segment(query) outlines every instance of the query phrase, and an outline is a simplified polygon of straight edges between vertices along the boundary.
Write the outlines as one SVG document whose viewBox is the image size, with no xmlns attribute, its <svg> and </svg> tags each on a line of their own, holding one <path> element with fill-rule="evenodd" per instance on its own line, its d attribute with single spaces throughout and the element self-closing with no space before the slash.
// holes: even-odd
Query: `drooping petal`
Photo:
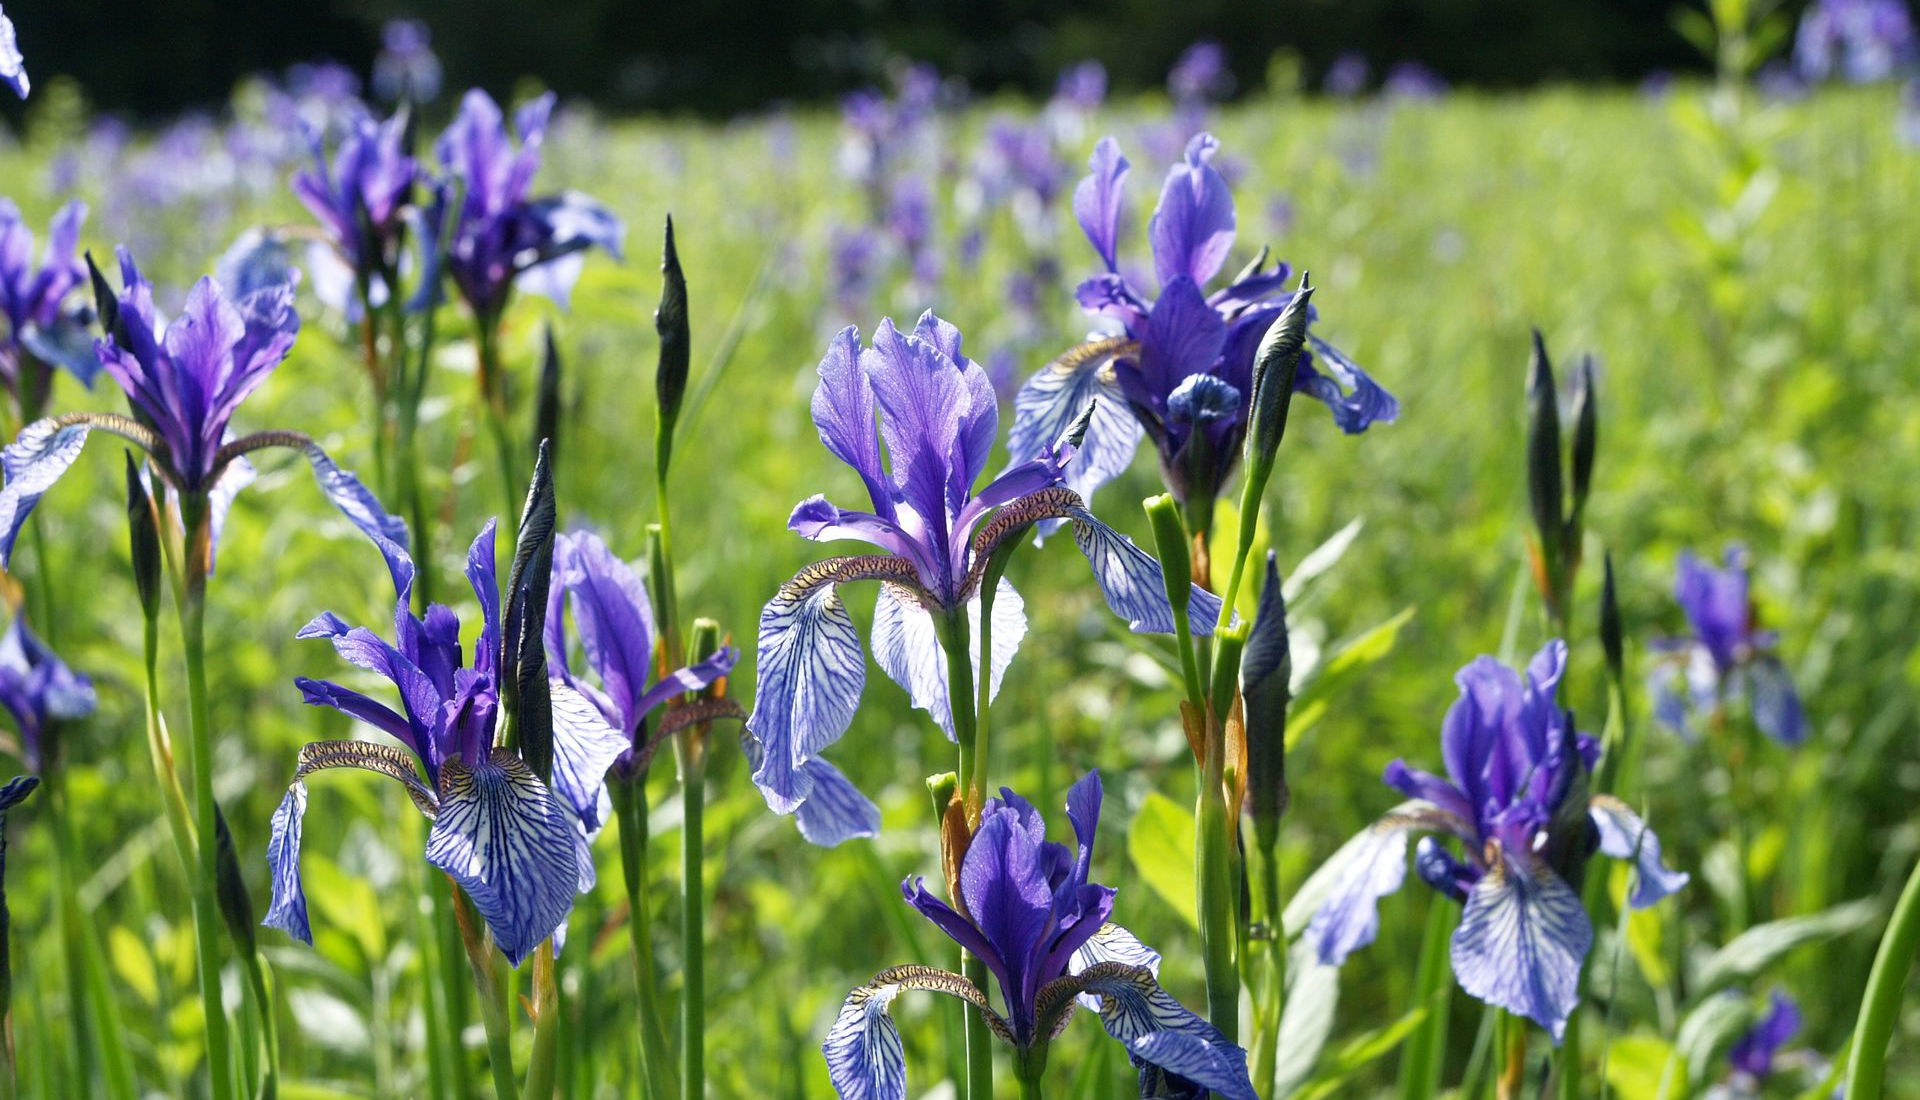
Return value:
<svg viewBox="0 0 1920 1100">
<path fill-rule="evenodd" d="M 516 966 L 566 918 L 581 879 L 575 828 L 568 813 L 517 755 L 497 747 L 488 759 L 470 766 L 456 758 L 441 768 L 440 808 L 425 849 L 428 862 L 449 874 L 468 893 L 511 965 Z"/>
<path fill-rule="evenodd" d="M 1443 812 L 1432 810 L 1417 810 L 1387 815 L 1357 835 L 1327 860 L 1327 868 L 1340 867 L 1331 892 L 1314 913 L 1304 936 L 1315 948 L 1323 965 L 1340 966 L 1353 951 L 1372 943 L 1378 932 L 1378 900 L 1397 891 L 1404 882 L 1408 864 L 1406 846 L 1412 832 L 1447 827 Z"/>
<path fill-rule="evenodd" d="M 1219 144 L 1210 134 L 1200 133 L 1189 142 L 1183 162 L 1170 169 L 1148 229 L 1156 273 L 1163 287 L 1181 275 L 1203 286 L 1221 269 L 1235 237 L 1235 213 L 1231 189 L 1210 162 Z"/>
<path fill-rule="evenodd" d="M 262 921 L 262 926 L 280 929 L 296 940 L 311 946 L 313 942 L 299 865 L 302 825 L 308 797 L 304 782 L 296 781 L 289 788 L 272 817 L 267 856 L 270 872 L 272 893 L 270 906 Z"/>
<path fill-rule="evenodd" d="M 874 836 L 879 832 L 881 821 L 880 809 L 863 794 L 833 765 L 823 758 L 817 757 L 800 766 L 810 782 L 810 794 L 795 812 L 796 825 L 804 839 L 820 847 L 833 847 L 849 839 Z"/>
<path fill-rule="evenodd" d="M 1110 273 L 1117 270 L 1117 240 L 1124 202 L 1124 183 L 1130 164 L 1112 137 L 1104 137 L 1097 143 L 1089 161 L 1090 174 L 1077 184 L 1073 196 L 1073 208 L 1077 221 Z"/>
<path fill-rule="evenodd" d="M 587 664 L 623 720 L 630 735 L 645 711 L 635 708 L 652 674 L 653 628 L 651 604 L 644 584 L 634 569 L 616 556 L 599 536 L 588 531 L 557 536 L 554 553 L 554 600 L 563 588 Z"/>
<path fill-rule="evenodd" d="M 1526 1017 L 1548 1030 L 1557 1044 L 1578 1001 L 1582 968 L 1592 940 L 1592 927 L 1578 894 L 1542 863 L 1526 866 L 1504 855 L 1494 860 L 1487 873 L 1471 891 L 1450 948 L 1453 968 L 1462 988 L 1480 1000 Z"/>
<path fill-rule="evenodd" d="M 1684 887 L 1690 880 L 1688 873 L 1671 870 L 1664 865 L 1660 842 L 1653 832 L 1626 803 L 1610 795 L 1597 795 L 1590 803 L 1590 815 L 1600 837 L 1600 851 L 1612 858 L 1632 860 L 1638 874 L 1629 901 L 1634 908 L 1645 908 Z"/>
<path fill-rule="evenodd" d="M 82 423 L 62 426 L 53 420 L 40 420 L 26 426 L 13 443 L 0 450 L 0 473 L 4 473 L 4 486 L 0 488 L 0 566 L 9 565 L 15 540 L 28 515 L 41 497 L 77 460 L 89 433 L 89 425 Z"/>
<path fill-rule="evenodd" d="M 979 1009 L 998 1032 L 1005 1033 L 1005 1025 L 993 1012 L 984 993 L 961 976 L 926 966 L 906 966 L 889 969 L 849 994 L 822 1047 L 832 1082 L 842 1100 L 906 1100 L 905 1057 L 900 1035 L 887 1007 L 902 991 L 919 990 L 940 992 L 960 998 Z"/>
<path fill-rule="evenodd" d="M 242 456 L 229 463 L 207 489 L 209 537 L 208 573 L 213 574 L 217 552 L 231 508 L 239 493 L 256 480 L 258 472 L 248 459 Z"/>
<path fill-rule="evenodd" d="M 1087 558 L 1110 609 L 1138 633 L 1175 633 L 1173 609 L 1167 598 L 1160 563 L 1126 537 L 1082 509 L 1072 516 L 1076 543 Z M 1219 597 L 1194 585 L 1191 595 L 1190 614 L 1192 632 L 1197 636 L 1211 636 L 1222 604 Z"/>
<path fill-rule="evenodd" d="M 949 699 L 947 659 L 932 615 L 911 594 L 891 585 L 884 585 L 877 601 L 873 623 L 872 649 L 876 662 L 888 676 L 908 692 L 914 707 L 926 711 L 950 739 L 954 738 Z M 997 586 L 993 609 L 993 659 L 991 695 L 996 698 L 1005 672 L 1010 665 L 1027 630 L 1023 599 L 1003 576 Z M 980 602 L 977 595 L 968 604 L 971 652 L 976 684 L 979 676 Z"/>
<path fill-rule="evenodd" d="M 317 482 L 327 497 L 354 526 L 372 540 L 386 561 L 397 594 L 404 599 L 411 591 L 414 567 L 409 551 L 409 531 L 404 521 L 388 513 L 376 496 L 354 473 L 341 469 L 318 444 L 309 444 L 304 450 Z"/>
<path fill-rule="evenodd" d="M 1157 978 L 1162 958 L 1159 952 L 1146 945 L 1132 933 L 1120 925 L 1109 922 L 1100 926 L 1094 935 L 1072 953 L 1067 973 L 1077 976 L 1096 964 L 1106 962 L 1145 968 Z M 1092 993 L 1080 993 L 1077 998 L 1080 1004 L 1092 1011 L 1098 1011 L 1102 1005 L 1099 995 Z"/>
<path fill-rule="evenodd" d="M 1343 433 L 1354 434 L 1364 432 L 1374 423 L 1396 421 L 1399 411 L 1399 401 L 1342 352 L 1316 336 L 1308 335 L 1312 354 L 1302 357 L 1295 378 L 1294 391 L 1306 394 L 1326 404 Z"/>
<path fill-rule="evenodd" d="M 1062 355 L 1029 378 L 1015 397 L 1015 421 L 1009 434 L 1008 451 L 1016 462 L 1042 456 L 1092 404 L 1093 414 L 1079 448 L 1064 470 L 1064 483 L 1084 498 L 1129 467 L 1144 430 L 1129 410 L 1114 374 L 1113 360 L 1135 345 L 1126 339 L 1109 339 L 1082 344 Z"/>
<path fill-rule="evenodd" d="M 553 718 L 554 765 L 553 790 L 574 811 L 586 836 L 594 835 L 604 822 L 603 811 L 606 773 L 615 761 L 632 746 L 628 735 L 610 725 L 593 704 L 560 678 L 549 680 Z"/>
<path fill-rule="evenodd" d="M 877 559 L 836 559 L 810 566 L 784 585 L 763 608 L 758 630 L 756 699 L 746 727 L 764 750 L 752 777 L 774 812 L 791 813 L 809 796 L 811 778 L 800 767 L 839 738 L 851 721 L 864 686 L 865 656 L 856 628 L 835 588 L 840 581 L 867 578 L 873 573 L 851 562 L 903 564 L 898 558 Z"/>
<path fill-rule="evenodd" d="M 1807 732 L 1806 716 L 1801 700 L 1783 663 L 1776 657 L 1764 655 L 1751 660 L 1743 670 L 1747 680 L 1750 712 L 1756 725 L 1764 734 L 1783 745 L 1796 746 L 1804 742 Z"/>
<path fill-rule="evenodd" d="M 1124 1043 L 1137 1064 L 1144 1063 L 1215 1092 L 1225 1100 L 1258 1100 L 1249 1077 L 1246 1052 L 1228 1040 L 1218 1029 L 1182 1005 L 1160 985 L 1148 969 L 1106 961 L 1062 981 L 1078 992 L 1098 997 L 1100 1020 L 1110 1036 Z"/>
</svg>

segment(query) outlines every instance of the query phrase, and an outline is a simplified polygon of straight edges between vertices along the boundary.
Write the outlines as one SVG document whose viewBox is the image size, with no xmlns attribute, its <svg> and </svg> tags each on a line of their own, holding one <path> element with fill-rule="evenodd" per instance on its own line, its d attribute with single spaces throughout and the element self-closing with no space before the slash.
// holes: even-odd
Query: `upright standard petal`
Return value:
<svg viewBox="0 0 1920 1100">
<path fill-rule="evenodd" d="M 1664 865 L 1660 842 L 1653 832 L 1626 803 L 1610 795 L 1598 795 L 1590 803 L 1590 815 L 1599 834 L 1600 851 L 1613 858 L 1633 861 L 1636 869 L 1636 879 L 1629 901 L 1634 908 L 1645 908 L 1676 892 L 1689 882 L 1690 876 L 1684 872 L 1673 871 Z"/>
<path fill-rule="evenodd" d="M 985 960 L 994 967 L 1019 1028 L 1022 1015 L 1032 1007 L 1032 986 L 1043 940 L 1050 923 L 1053 895 L 1042 860 L 1042 846 L 1032 831 L 1022 825 L 1019 812 L 1011 806 L 989 807 L 973 836 L 960 871 L 960 892 L 973 924 L 994 948 L 997 960 L 990 956 Z"/>
<path fill-rule="evenodd" d="M 861 476 L 868 489 L 876 514 L 885 520 L 892 517 L 892 506 L 876 421 L 876 408 L 872 387 L 860 365 L 861 347 L 859 330 L 850 325 L 835 335 L 818 367 L 819 382 L 811 400 L 812 416 L 822 444 Z"/>
<path fill-rule="evenodd" d="M 77 460 L 90 431 L 86 423 L 63 425 L 54 420 L 40 420 L 26 426 L 14 442 L 0 450 L 0 472 L 4 473 L 5 484 L 0 489 L 0 566 L 10 565 L 11 553 L 22 525 L 40 498 Z"/>
<path fill-rule="evenodd" d="M 309 795 L 303 782 L 296 780 L 289 788 L 272 817 L 270 838 L 267 851 L 272 893 L 270 906 L 262 921 L 262 926 L 280 929 L 293 938 L 310 946 L 313 942 L 299 863 L 303 819 Z"/>
<path fill-rule="evenodd" d="M 588 665 L 625 724 L 630 736 L 644 712 L 634 710 L 652 674 L 653 626 L 651 607 L 645 586 L 635 571 L 613 553 L 599 536 L 586 531 L 557 536 L 554 554 L 554 600 L 564 588 L 568 607 Z M 559 627 L 558 621 L 549 621 L 549 630 Z"/>
<path fill-rule="evenodd" d="M 1544 865 L 1527 866 L 1501 854 L 1470 893 L 1451 947 L 1452 966 L 1462 988 L 1480 1000 L 1525 1017 L 1547 1029 L 1557 1044 L 1578 1001 L 1582 966 L 1592 943 L 1592 928 L 1578 894 Z"/>
<path fill-rule="evenodd" d="M 469 894 L 510 964 L 517 967 L 534 948 L 551 936 L 570 911 L 581 877 L 575 828 L 568 813 L 516 754 L 496 748 L 488 759 L 469 765 L 455 758 L 441 769 L 440 809 L 427 842 L 426 860 L 450 875 Z"/>
<path fill-rule="evenodd" d="M 1110 273 L 1117 271 L 1117 241 L 1124 200 L 1124 182 L 1131 166 L 1112 137 L 1105 137 L 1098 142 L 1089 161 L 1090 174 L 1077 184 L 1073 196 L 1073 208 L 1077 221 Z"/>
<path fill-rule="evenodd" d="M 1164 286 L 1182 275 L 1203 286 L 1221 269 L 1235 237 L 1235 210 L 1230 188 L 1210 162 L 1219 145 L 1210 133 L 1195 134 L 1187 146 L 1184 161 L 1170 169 L 1157 206 L 1148 226 L 1157 277 Z"/>
<path fill-rule="evenodd" d="M 1140 385 L 1136 403 L 1149 404 L 1164 415 L 1166 398 L 1189 376 L 1207 373 L 1219 358 L 1227 337 L 1227 325 L 1206 302 L 1195 281 L 1182 274 L 1171 277 L 1148 317 L 1137 367 Z M 1120 375 L 1123 388 L 1127 388 L 1127 372 Z"/>
<path fill-rule="evenodd" d="M 881 428 L 897 493 L 928 529 L 935 550 L 944 544 L 949 513 L 957 512 L 965 497 L 955 500 L 951 493 L 964 426 L 974 408 L 975 395 L 958 364 L 918 333 L 902 335 L 889 319 L 882 321 L 874 334 L 871 348 L 861 352 L 860 363 L 882 412 Z"/>
<path fill-rule="evenodd" d="M 899 559 L 832 559 L 809 567 L 785 584 L 763 608 L 758 631 L 756 699 L 746 727 L 762 747 L 761 763 L 752 776 L 772 810 L 791 814 L 809 796 L 811 779 L 800 767 L 839 738 L 851 721 L 864 686 L 865 656 L 856 628 L 835 587 L 844 580 L 865 579 L 869 572 L 849 562 L 896 563 Z"/>
<path fill-rule="evenodd" d="M 871 644 L 875 661 L 894 682 L 909 692 L 913 707 L 926 711 L 951 740 L 955 737 L 950 710 L 947 659 L 932 615 L 910 593 L 894 585 L 884 585 L 876 603 Z M 1010 665 L 1027 630 L 1024 601 L 1004 576 L 997 585 L 992 614 L 992 679 L 989 698 L 997 697 L 1005 671 Z M 980 601 L 977 595 L 968 604 L 972 664 L 976 684 L 980 675 Z"/>
</svg>

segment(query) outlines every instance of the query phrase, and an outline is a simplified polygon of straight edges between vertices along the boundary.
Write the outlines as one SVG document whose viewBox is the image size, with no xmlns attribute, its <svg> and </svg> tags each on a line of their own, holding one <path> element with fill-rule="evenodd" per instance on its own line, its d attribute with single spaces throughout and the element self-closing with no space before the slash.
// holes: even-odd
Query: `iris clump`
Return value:
<svg viewBox="0 0 1920 1100">
<path fill-rule="evenodd" d="M 313 164 L 292 176 L 291 189 L 319 222 L 329 247 L 314 250 L 314 266 L 322 272 L 345 268 L 330 278 L 315 277 L 320 284 L 340 288 L 357 283 L 368 304 L 378 308 L 393 291 L 400 260 L 398 253 L 419 168 L 406 148 L 408 119 L 401 114 L 382 122 L 362 115 L 351 123 L 329 162 L 321 133 L 309 132 Z M 362 303 L 336 291 L 334 303 L 357 309 Z"/>
<path fill-rule="evenodd" d="M 747 723 L 756 784 L 776 813 L 798 813 L 807 838 L 826 845 L 876 831 L 879 811 L 820 755 L 845 732 L 858 705 L 865 680 L 865 654 L 837 587 L 850 581 L 881 581 L 872 645 L 875 661 L 953 738 L 945 630 L 954 615 L 972 617 L 977 638 L 981 589 L 993 554 L 1040 520 L 1068 519 L 1111 609 L 1139 632 L 1173 633 L 1174 619 L 1157 561 L 1095 517 L 1062 480 L 1085 424 L 1073 425 L 1038 456 L 1018 462 L 976 491 L 997 439 L 998 401 L 985 369 L 962 353 L 960 331 L 928 311 L 909 333 L 883 319 L 868 348 L 852 326 L 838 333 L 821 362 L 811 411 L 823 445 L 857 473 L 868 491 L 871 511 L 843 509 L 819 495 L 800 502 L 789 517 L 789 529 L 811 540 L 865 540 L 881 553 L 831 558 L 808 566 L 779 589 L 759 618 L 756 705 Z M 992 600 L 990 690 L 995 692 L 1026 631 L 1024 604 L 1003 576 Z M 1195 589 L 1196 618 L 1211 623 L 1220 606 L 1217 597 Z"/>
<path fill-rule="evenodd" d="M 465 662 L 458 617 L 450 607 L 434 603 L 419 617 L 410 610 L 414 563 L 400 544 L 377 540 L 395 584 L 394 640 L 389 642 L 365 627 L 352 627 L 331 612 L 323 612 L 299 631 L 300 638 L 327 638 L 345 660 L 395 683 L 402 704 L 399 711 L 338 683 L 301 677 L 295 681 L 307 703 L 335 709 L 390 737 L 404 749 L 367 741 L 322 741 L 303 747 L 292 784 L 273 817 L 268 853 L 274 895 L 263 923 L 311 945 L 312 936 L 298 860 L 308 797 L 304 779 L 315 771 L 354 766 L 401 782 L 418 809 L 433 822 L 424 857 L 465 889 L 509 962 L 517 966 L 538 944 L 561 931 L 576 892 L 591 888 L 596 876 L 578 810 L 537 775 L 519 753 L 498 743 L 504 671 L 500 592 L 495 569 L 494 524 L 489 520 L 469 549 L 466 573 L 482 617 L 471 663 Z M 624 744 L 592 707 L 557 692 L 554 707 L 554 776 L 599 777 Z"/>
<path fill-rule="evenodd" d="M 1778 634 L 1759 628 L 1749 589 L 1749 559 L 1743 548 L 1728 548 L 1723 567 L 1717 569 L 1688 552 L 1682 552 L 1677 568 L 1674 593 L 1691 629 L 1691 637 L 1657 641 L 1655 649 L 1663 655 L 1651 676 L 1655 717 L 1686 736 L 1698 735 L 1704 722 L 1722 722 L 1729 702 L 1743 699 L 1755 726 L 1780 744 L 1797 745 L 1806 739 L 1807 721 L 1803 704 L 1783 663 L 1776 654 Z"/>
<path fill-rule="evenodd" d="M 1078 285 L 1078 303 L 1112 331 L 1066 354 L 1028 379 L 1017 398 L 1010 448 L 1016 455 L 1034 456 L 1091 403 L 1095 411 L 1078 458 L 1068 470 L 1066 484 L 1085 496 L 1128 466 L 1143 434 L 1154 442 L 1165 482 L 1180 502 L 1216 498 L 1235 467 L 1247 423 L 1255 358 L 1261 339 L 1296 293 L 1287 289 L 1290 271 L 1284 262 L 1268 268 L 1264 251 L 1226 285 L 1209 294 L 1204 289 L 1221 272 L 1236 237 L 1236 212 L 1230 188 L 1212 162 L 1220 146 L 1210 133 L 1194 135 L 1181 162 L 1169 169 L 1147 231 L 1160 295 L 1150 298 L 1122 268 L 1118 241 L 1130 165 L 1113 138 L 1101 140 L 1074 195 L 1074 213 L 1105 269 Z M 1353 434 L 1398 416 L 1398 401 L 1332 345 L 1310 332 L 1293 388 L 1327 404 L 1341 429 Z"/>
<path fill-rule="evenodd" d="M 1555 639 L 1537 653 L 1522 674 L 1486 656 L 1464 667 L 1456 678 L 1461 693 L 1441 727 L 1445 777 L 1393 762 L 1383 780 L 1411 799 L 1372 825 L 1328 863 L 1337 878 L 1306 931 L 1322 963 L 1336 966 L 1378 934 L 1377 899 L 1398 890 L 1406 877 L 1406 841 L 1415 832 L 1458 840 L 1458 854 L 1432 836 L 1422 837 L 1413 862 L 1423 881 L 1466 907 L 1451 945 L 1452 968 L 1463 989 L 1482 1000 L 1532 1020 L 1559 1038 L 1579 1000 L 1580 975 L 1594 932 L 1578 891 L 1585 863 L 1594 852 L 1633 861 L 1639 875 L 1628 902 L 1637 909 L 1649 906 L 1685 886 L 1690 876 L 1665 867 L 1657 837 L 1626 804 L 1609 795 L 1588 796 L 1587 781 L 1599 750 L 1593 739 L 1577 732 L 1571 715 L 1555 699 L 1566 668 L 1566 644 Z"/>
<path fill-rule="evenodd" d="M 0 199 L 0 309 L 8 324 L 5 342 L 0 345 L 0 372 L 22 422 L 39 416 L 48 397 L 55 368 L 64 369 L 89 387 L 100 368 L 89 329 L 94 315 L 86 305 L 69 300 L 69 294 L 86 280 L 86 271 L 78 255 L 78 237 L 87 215 L 87 206 L 78 199 L 66 203 L 53 217 L 43 255 L 37 266 L 33 261 L 34 235 L 11 200 Z"/>
<path fill-rule="evenodd" d="M 919 876 L 901 884 L 908 902 L 962 948 L 984 961 L 999 988 L 1004 1014 L 996 1010 L 987 992 L 960 975 L 928 966 L 893 967 L 849 994 L 823 1046 L 833 1084 L 843 1100 L 905 1100 L 905 1054 L 888 1006 L 909 989 L 941 992 L 967 1001 L 984 1016 L 994 1034 L 1015 1048 L 1020 1077 L 1031 1082 L 1045 1066 L 1047 1046 L 1070 1022 L 1078 1005 L 1097 1012 L 1109 1035 L 1122 1042 L 1141 1073 L 1141 1096 L 1204 1096 L 1209 1089 L 1226 1100 L 1255 1100 L 1244 1051 L 1162 989 L 1157 980 L 1160 955 L 1109 919 L 1117 891 L 1090 880 L 1092 852 L 1103 792 L 1097 772 L 1086 775 L 1069 790 L 1066 808 L 1077 840 L 1075 848 L 1046 840 L 1046 824 L 1035 807 L 1006 787 L 986 804 L 954 883 L 948 884 L 958 909 L 934 895 Z"/>
</svg>

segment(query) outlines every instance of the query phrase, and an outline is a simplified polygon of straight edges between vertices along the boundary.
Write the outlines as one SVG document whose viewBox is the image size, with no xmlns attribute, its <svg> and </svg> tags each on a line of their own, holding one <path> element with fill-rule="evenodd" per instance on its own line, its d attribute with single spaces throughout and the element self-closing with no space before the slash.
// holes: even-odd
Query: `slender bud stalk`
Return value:
<svg viewBox="0 0 1920 1100">
<path fill-rule="evenodd" d="M 629 904 L 629 949 L 637 990 L 639 1050 L 645 1093 L 651 1100 L 677 1100 L 674 1068 L 663 1025 L 667 1008 L 657 987 L 652 936 L 652 904 L 647 881 L 649 837 L 649 817 L 644 774 L 624 778 L 616 772 L 608 778 L 611 796 L 619 820 L 623 879 Z"/>
</svg>

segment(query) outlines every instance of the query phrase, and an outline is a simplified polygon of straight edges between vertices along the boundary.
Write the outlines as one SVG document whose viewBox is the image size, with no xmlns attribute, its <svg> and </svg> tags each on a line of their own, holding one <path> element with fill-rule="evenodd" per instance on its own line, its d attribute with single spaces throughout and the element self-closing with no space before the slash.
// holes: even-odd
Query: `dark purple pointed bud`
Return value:
<svg viewBox="0 0 1920 1100">
<path fill-rule="evenodd" d="M 101 327 L 109 339 L 118 339 L 121 334 L 117 331 L 119 305 L 117 296 L 95 263 L 90 251 L 84 254 L 95 302 L 95 311 Z"/>
<path fill-rule="evenodd" d="M 1261 590 L 1250 637 L 1243 654 L 1240 672 L 1248 758 L 1247 803 L 1258 836 L 1264 844 L 1269 835 L 1275 837 L 1289 800 L 1285 763 L 1285 740 L 1292 668 L 1283 585 L 1275 552 L 1268 552 L 1264 586 Z"/>
<path fill-rule="evenodd" d="M 662 476 L 670 465 L 674 430 L 684 397 L 690 369 L 690 332 L 686 281 L 677 254 L 671 216 L 666 221 L 662 265 L 663 286 L 659 305 L 655 313 L 655 324 L 659 339 L 656 389 L 658 406 L 657 463 Z"/>
<path fill-rule="evenodd" d="M 237 856 L 233 839 L 223 811 L 216 804 L 216 894 L 221 912 L 237 954 L 244 959 L 252 956 L 256 949 L 254 911 Z"/>
<path fill-rule="evenodd" d="M 562 361 L 557 346 L 552 325 L 548 323 L 544 328 L 544 346 L 536 399 L 534 439 L 544 441 L 552 461 L 557 461 L 557 446 L 561 408 Z"/>
<path fill-rule="evenodd" d="M 1529 498 L 1541 549 L 1549 578 L 1558 576 L 1562 559 L 1564 511 L 1562 481 L 1561 435 L 1555 382 L 1542 335 L 1536 328 L 1533 333 L 1533 342 L 1527 380 L 1528 417 L 1527 454 Z"/>
<path fill-rule="evenodd" d="M 1577 523 L 1588 497 L 1597 442 L 1597 396 L 1594 389 L 1593 362 L 1591 355 L 1583 357 L 1574 375 L 1573 415 L 1574 419 L 1571 460 L 1572 501 L 1574 527 L 1569 532 L 1570 550 L 1577 549 L 1579 534 Z"/>
<path fill-rule="evenodd" d="M 557 513 L 549 448 L 543 440 L 520 522 L 508 587 L 503 636 L 501 703 L 510 725 L 508 743 L 543 781 L 551 781 L 553 761 L 551 698 L 543 633 L 550 586 Z"/>
<path fill-rule="evenodd" d="M 131 563 L 144 616 L 151 622 L 159 613 L 162 557 L 158 524 L 153 502 L 133 454 L 128 449 L 126 456 L 127 504 L 130 533 Z"/>
</svg>

